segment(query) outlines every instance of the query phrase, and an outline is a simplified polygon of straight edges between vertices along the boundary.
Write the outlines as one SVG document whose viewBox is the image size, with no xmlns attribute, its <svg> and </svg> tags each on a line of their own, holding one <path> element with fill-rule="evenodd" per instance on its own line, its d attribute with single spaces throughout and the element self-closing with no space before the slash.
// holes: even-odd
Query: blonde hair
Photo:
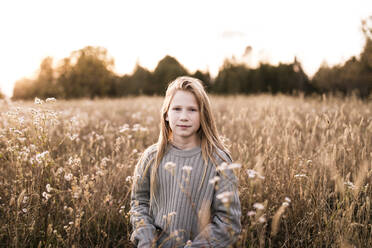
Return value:
<svg viewBox="0 0 372 248">
<path fill-rule="evenodd" d="M 219 154 L 218 149 L 225 153 L 231 158 L 229 151 L 223 144 L 219 136 L 214 119 L 212 114 L 210 101 L 201 80 L 192 77 L 182 76 L 177 78 L 168 85 L 161 110 L 161 115 L 160 132 L 158 140 L 156 144 L 157 147 L 154 159 L 150 160 L 146 167 L 146 172 L 152 162 L 155 162 L 151 168 L 150 185 L 150 198 L 153 198 L 156 204 L 155 194 L 156 188 L 156 177 L 157 170 L 165 153 L 172 136 L 172 131 L 166 118 L 171 102 L 176 92 L 180 90 L 191 92 L 195 97 L 199 107 L 200 119 L 200 127 L 198 131 L 200 138 L 202 155 L 205 165 L 204 173 L 202 181 L 200 185 L 201 186 L 205 177 L 208 161 L 211 160 L 214 165 L 218 166 L 214 155 L 219 156 L 223 161 L 228 162 Z"/>
</svg>

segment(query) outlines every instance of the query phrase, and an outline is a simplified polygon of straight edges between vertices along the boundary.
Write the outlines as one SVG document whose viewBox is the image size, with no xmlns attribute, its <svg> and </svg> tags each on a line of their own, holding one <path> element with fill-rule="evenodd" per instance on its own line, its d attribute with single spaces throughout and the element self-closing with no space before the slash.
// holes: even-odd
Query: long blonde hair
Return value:
<svg viewBox="0 0 372 248">
<path fill-rule="evenodd" d="M 212 114 L 210 101 L 201 80 L 192 77 L 182 76 L 177 78 L 168 85 L 161 110 L 161 115 L 160 132 L 158 140 L 156 144 L 157 148 L 155 158 L 147 164 L 147 169 L 153 161 L 155 162 L 151 168 L 150 185 L 150 198 L 153 198 L 156 204 L 155 194 L 157 170 L 165 153 L 172 136 L 172 131 L 166 118 L 171 102 L 176 92 L 179 90 L 187 91 L 193 93 L 198 103 L 200 116 L 200 127 L 198 131 L 199 137 L 200 135 L 202 156 L 205 164 L 204 174 L 200 186 L 202 185 L 206 172 L 208 161 L 211 160 L 214 165 L 218 166 L 214 155 L 219 156 L 222 160 L 226 160 L 218 153 L 218 149 L 225 153 L 230 157 L 230 153 L 221 140 L 217 130 L 214 118 Z"/>
</svg>

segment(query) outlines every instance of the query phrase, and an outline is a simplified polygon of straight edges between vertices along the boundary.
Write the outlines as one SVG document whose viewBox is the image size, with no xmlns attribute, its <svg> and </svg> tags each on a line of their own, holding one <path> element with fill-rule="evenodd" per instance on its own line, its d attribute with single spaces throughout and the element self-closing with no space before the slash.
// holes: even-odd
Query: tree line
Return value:
<svg viewBox="0 0 372 248">
<path fill-rule="evenodd" d="M 295 57 L 293 63 L 281 63 L 275 66 L 267 63 L 262 63 L 256 68 L 251 68 L 246 64 L 237 62 L 233 59 L 226 59 L 215 78 L 211 77 L 210 73 L 198 70 L 192 74 L 175 58 L 168 55 L 159 61 L 155 69 L 151 71 L 137 64 L 133 72 L 122 76 L 117 75 L 113 70 L 114 66 L 114 60 L 105 48 L 88 46 L 76 51 L 72 52 L 70 56 L 60 61 L 56 67 L 52 57 L 47 57 L 41 62 L 36 79 L 23 78 L 16 82 L 13 93 L 13 99 L 31 99 L 35 97 L 44 98 L 52 97 L 68 99 L 76 98 L 119 97 L 134 95 L 160 95 L 164 94 L 167 84 L 172 80 L 181 75 L 189 75 L 201 79 L 210 93 L 221 94 L 251 94 L 265 92 L 274 94 L 278 93 L 293 94 L 304 93 L 305 95 L 317 93 L 339 93 L 343 95 L 356 94 L 364 98 L 370 96 L 372 92 L 372 16 L 362 22 L 363 32 L 366 39 L 364 49 L 358 57 L 352 57 L 343 64 L 333 66 L 333 67 L 323 64 L 311 79 L 305 74 L 299 61 Z"/>
</svg>

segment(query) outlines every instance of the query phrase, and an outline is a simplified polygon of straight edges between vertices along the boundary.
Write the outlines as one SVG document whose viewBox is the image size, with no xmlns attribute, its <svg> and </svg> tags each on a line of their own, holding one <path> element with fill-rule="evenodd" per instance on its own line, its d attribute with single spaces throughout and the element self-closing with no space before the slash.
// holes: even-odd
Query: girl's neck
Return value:
<svg viewBox="0 0 372 248">
<path fill-rule="evenodd" d="M 200 144 L 201 142 L 199 137 L 195 138 L 197 139 L 189 140 L 172 140 L 170 141 L 172 145 L 181 150 L 189 150 L 195 147 L 200 146 Z"/>
</svg>

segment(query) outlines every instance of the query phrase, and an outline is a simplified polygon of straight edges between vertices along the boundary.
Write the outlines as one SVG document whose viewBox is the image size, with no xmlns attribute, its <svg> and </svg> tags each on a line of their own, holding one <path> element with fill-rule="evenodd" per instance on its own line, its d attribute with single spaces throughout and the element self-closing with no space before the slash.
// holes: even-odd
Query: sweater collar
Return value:
<svg viewBox="0 0 372 248">
<path fill-rule="evenodd" d="M 169 152 L 174 155 L 182 157 L 191 157 L 201 152 L 201 147 L 199 146 L 197 146 L 193 148 L 186 150 L 182 150 L 173 145 L 174 144 L 169 143 L 168 146 L 168 152 Z"/>
</svg>

